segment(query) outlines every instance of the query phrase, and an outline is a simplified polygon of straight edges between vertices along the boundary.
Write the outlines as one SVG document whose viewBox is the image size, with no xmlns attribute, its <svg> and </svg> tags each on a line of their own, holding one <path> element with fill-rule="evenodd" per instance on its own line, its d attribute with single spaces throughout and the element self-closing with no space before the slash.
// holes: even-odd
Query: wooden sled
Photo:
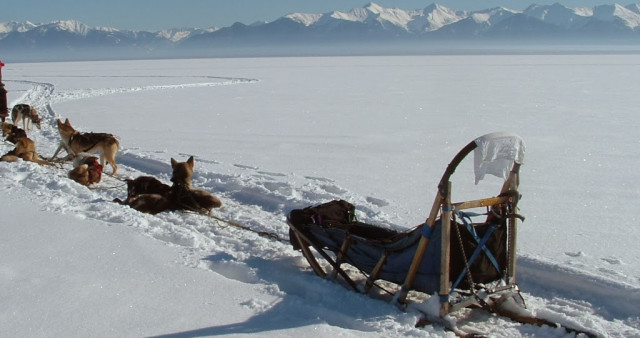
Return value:
<svg viewBox="0 0 640 338">
<path fill-rule="evenodd" d="M 291 242 L 295 249 L 300 249 L 315 273 L 324 278 L 341 278 L 356 292 L 369 293 L 376 281 L 381 280 L 397 285 L 392 301 L 402 307 L 406 305 L 408 292 L 417 291 L 431 295 L 437 292 L 441 301 L 440 316 L 465 307 L 479 305 L 490 295 L 499 295 L 506 291 L 517 292 L 516 277 L 516 240 L 518 220 L 523 218 L 517 214 L 520 195 L 518 188 L 518 175 L 524 152 L 524 144 L 518 136 L 505 133 L 494 133 L 477 138 L 462 149 L 448 165 L 438 185 L 437 194 L 426 222 L 406 232 L 399 232 L 359 222 L 353 219 L 353 208 L 347 201 L 335 201 L 316 206 L 291 211 L 288 216 Z M 479 147 L 484 147 L 476 152 L 476 170 L 481 169 L 478 163 L 508 162 L 509 168 L 504 169 L 505 182 L 497 195 L 474 200 L 452 203 L 450 178 L 464 158 Z M 364 282 L 358 282 L 343 268 L 343 264 L 350 264 L 365 275 Z M 478 222 L 469 220 L 473 217 L 483 219 Z M 481 212 L 470 212 L 473 208 Z M 477 156 L 491 157 L 482 159 Z"/>
<path fill-rule="evenodd" d="M 287 218 L 290 229 L 290 241 L 294 248 L 300 250 L 316 274 L 326 279 L 340 279 L 355 291 L 368 294 L 381 280 L 395 287 L 391 301 L 403 309 L 407 309 L 409 292 L 420 292 L 431 296 L 437 295 L 440 304 L 438 314 L 427 313 L 417 326 L 438 321 L 460 336 L 468 336 L 454 327 L 449 327 L 445 318 L 448 314 L 466 308 L 481 308 L 525 324 L 561 326 L 548 320 L 537 318 L 526 309 L 516 282 L 517 258 L 516 254 L 518 221 L 525 219 L 518 213 L 519 193 L 519 172 L 524 156 L 524 143 L 519 136 L 507 133 L 494 133 L 479 137 L 460 150 L 448 165 L 438 185 L 437 193 L 427 220 L 409 231 L 400 232 L 356 221 L 354 206 L 345 201 L 333 201 L 319 205 L 291 211 Z M 476 183 L 487 173 L 506 178 L 498 195 L 452 203 L 451 177 L 460 163 L 473 151 L 474 157 Z M 593 333 L 564 326 L 567 332 L 582 333 L 593 338 Z M 360 273 L 362 278 L 353 275 L 354 270 Z"/>
</svg>

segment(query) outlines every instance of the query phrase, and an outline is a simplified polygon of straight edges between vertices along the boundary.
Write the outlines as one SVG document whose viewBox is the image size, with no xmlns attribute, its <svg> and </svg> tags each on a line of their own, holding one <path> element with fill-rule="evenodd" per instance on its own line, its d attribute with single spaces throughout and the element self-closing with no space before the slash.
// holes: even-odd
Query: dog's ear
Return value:
<svg viewBox="0 0 640 338">
<path fill-rule="evenodd" d="M 68 118 L 66 118 L 65 121 L 65 125 L 71 126 L 70 122 Z"/>
<path fill-rule="evenodd" d="M 174 166 L 176 166 L 178 162 L 173 158 L 171 158 L 171 167 L 174 168 L 176 167 Z"/>
<path fill-rule="evenodd" d="M 63 124 L 61 120 L 59 119 L 57 119 L 57 123 L 59 127 Z"/>
<path fill-rule="evenodd" d="M 192 170 L 194 166 L 194 157 L 192 156 L 191 155 L 187 161 L 188 166 L 189 165 Z"/>
</svg>

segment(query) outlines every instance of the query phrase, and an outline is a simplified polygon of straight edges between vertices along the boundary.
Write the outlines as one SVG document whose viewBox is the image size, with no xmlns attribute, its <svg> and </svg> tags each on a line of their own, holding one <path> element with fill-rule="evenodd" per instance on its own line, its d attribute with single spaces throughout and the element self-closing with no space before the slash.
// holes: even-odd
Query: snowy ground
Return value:
<svg viewBox="0 0 640 338">
<path fill-rule="evenodd" d="M 36 107 L 43 118 L 43 129 L 29 132 L 42 156 L 52 155 L 60 139 L 54 126 L 56 118 L 67 118 L 80 131 L 110 132 L 120 136 L 119 177 L 153 175 L 168 182 L 171 156 L 181 161 L 194 154 L 196 161 L 194 185 L 219 195 L 225 205 L 215 215 L 287 239 L 286 213 L 292 209 L 340 198 L 356 204 L 361 220 L 406 229 L 424 221 L 444 167 L 461 147 L 484 133 L 506 130 L 519 134 L 528 143 L 521 183 L 521 211 L 527 218 L 520 228 L 518 278 L 529 306 L 542 317 L 583 328 L 601 336 L 640 337 L 640 265 L 637 260 L 640 189 L 637 182 L 640 157 L 638 80 L 640 71 L 637 55 L 469 55 L 450 56 L 217 59 L 8 64 L 2 70 L 10 104 L 29 103 Z M 404 313 L 384 301 L 371 299 L 314 276 L 303 258 L 287 244 L 198 215 L 178 213 L 146 215 L 110 202 L 127 194 L 119 181 L 108 177 L 92 191 L 66 178 L 66 170 L 23 163 L 0 163 L 0 199 L 4 240 L 0 246 L 0 336 L 24 337 L 145 336 L 187 337 L 216 335 L 305 336 L 451 336 L 438 327 L 414 328 L 418 314 Z M 458 322 L 496 337 L 565 336 L 565 330 L 522 325 L 476 312 Z M 478 196 L 469 165 L 460 168 L 454 178 L 454 201 L 498 192 L 499 180 L 482 181 Z M 12 148 L 3 143 L 2 153 Z"/>
</svg>

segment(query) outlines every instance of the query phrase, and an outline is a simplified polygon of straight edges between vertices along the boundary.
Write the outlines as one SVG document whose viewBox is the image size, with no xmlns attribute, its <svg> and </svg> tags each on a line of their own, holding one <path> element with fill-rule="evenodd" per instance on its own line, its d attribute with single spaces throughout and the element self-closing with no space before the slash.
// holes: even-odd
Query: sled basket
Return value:
<svg viewBox="0 0 640 338">
<path fill-rule="evenodd" d="M 517 221 L 524 218 L 517 214 L 519 170 L 524 155 L 524 144 L 518 136 L 506 133 L 493 133 L 478 138 L 467 145 L 455 156 L 446 169 L 439 184 L 435 200 L 429 216 L 425 222 L 403 233 L 375 225 L 358 222 L 355 216 L 355 207 L 347 201 L 337 200 L 301 209 L 292 210 L 287 218 L 290 229 L 290 241 L 294 248 L 301 251 L 316 274 L 324 278 L 335 278 L 339 276 L 356 291 L 368 293 L 377 281 L 381 280 L 398 285 L 393 299 L 399 304 L 405 304 L 407 293 L 412 290 L 429 294 L 439 293 L 441 300 L 442 310 L 446 313 L 479 301 L 478 290 L 482 289 L 484 295 L 518 288 L 515 283 Z M 471 152 L 475 153 L 475 165 L 476 183 L 487 173 L 503 177 L 505 181 L 498 195 L 469 201 L 452 203 L 450 178 L 461 161 Z M 364 282 L 359 282 L 343 268 L 343 264 L 351 265 L 366 277 Z M 458 294 L 470 295 L 467 299 Z"/>
</svg>

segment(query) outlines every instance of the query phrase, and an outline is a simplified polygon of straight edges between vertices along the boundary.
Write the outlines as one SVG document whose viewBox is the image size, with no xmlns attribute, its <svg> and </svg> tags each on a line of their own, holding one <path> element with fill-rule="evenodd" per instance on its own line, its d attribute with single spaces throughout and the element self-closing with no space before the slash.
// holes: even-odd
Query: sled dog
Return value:
<svg viewBox="0 0 640 338">
<path fill-rule="evenodd" d="M 15 140 L 15 148 L 4 155 L 0 157 L 0 161 L 15 162 L 19 159 L 45 165 L 54 165 L 53 163 L 40 159 L 35 146 L 35 142 L 27 137 L 22 137 Z"/>
<path fill-rule="evenodd" d="M 173 184 L 167 191 L 163 183 L 154 178 L 146 176 L 140 177 L 132 180 L 131 185 L 128 182 L 128 198 L 123 202 L 116 198 L 114 201 L 128 205 L 132 208 L 145 213 L 156 214 L 168 210 L 175 210 L 179 209 L 177 199 L 178 191 L 184 187 L 190 186 L 192 177 L 192 170 L 189 170 L 189 160 L 193 163 L 192 157 L 186 162 L 178 162 L 171 157 L 171 162 L 173 173 L 171 180 Z"/>
<path fill-rule="evenodd" d="M 126 179 L 127 187 L 127 198 L 123 201 L 117 198 L 113 201 L 128 205 L 133 198 L 139 195 L 146 194 L 156 194 L 164 196 L 168 195 L 172 187 L 163 183 L 157 179 L 151 176 L 140 176 L 134 179 Z"/>
<path fill-rule="evenodd" d="M 100 156 L 100 165 L 104 168 L 105 164 L 105 160 L 112 166 L 113 170 L 112 175 L 116 175 L 117 169 L 115 158 L 116 154 L 119 149 L 119 142 L 114 135 L 106 133 L 83 133 L 75 130 L 71 125 L 68 118 L 64 123 L 59 118 L 57 121 L 58 129 L 61 139 L 60 144 L 50 160 L 53 160 L 63 148 L 69 154 L 65 159 L 75 156 L 76 154 L 84 152 L 89 153 L 99 152 Z"/>
<path fill-rule="evenodd" d="M 35 124 L 38 129 L 41 129 L 41 119 L 37 113 L 36 109 L 27 104 L 16 104 L 12 109 L 11 113 L 13 124 L 17 126 L 19 121 L 22 120 L 23 124 L 23 128 L 26 130 L 30 130 L 31 124 Z"/>
<path fill-rule="evenodd" d="M 73 165 L 73 169 L 68 172 L 68 177 L 81 184 L 87 186 L 100 182 L 103 166 L 99 162 L 97 157 L 89 153 L 80 153 L 74 158 Z"/>
<path fill-rule="evenodd" d="M 185 162 L 178 162 L 171 157 L 171 164 L 173 172 L 172 179 L 173 185 L 169 186 L 152 177 L 144 176 L 128 181 L 128 196 L 126 200 L 122 201 L 118 199 L 113 201 L 128 205 L 136 210 L 147 213 L 154 214 L 167 210 L 188 210 L 200 212 L 210 212 L 212 208 L 217 208 L 221 206 L 221 202 L 218 198 L 203 190 L 195 189 L 191 189 L 191 182 L 193 174 L 194 160 L 192 156 Z"/>
<path fill-rule="evenodd" d="M 178 209 L 194 211 L 201 213 L 209 213 L 214 208 L 219 208 L 222 204 L 219 198 L 204 190 L 191 188 L 191 184 L 193 175 L 194 161 L 193 155 L 185 162 L 179 163 L 172 158 L 171 163 L 174 177 L 183 177 L 188 179 L 180 180 L 175 180 L 172 178 L 173 185 L 172 189 L 177 203 Z"/>
<path fill-rule="evenodd" d="M 2 126 L 2 133 L 3 137 L 6 136 L 5 140 L 11 143 L 15 144 L 17 139 L 25 137 L 27 137 L 26 132 L 22 129 L 12 124 L 3 121 Z"/>
</svg>

